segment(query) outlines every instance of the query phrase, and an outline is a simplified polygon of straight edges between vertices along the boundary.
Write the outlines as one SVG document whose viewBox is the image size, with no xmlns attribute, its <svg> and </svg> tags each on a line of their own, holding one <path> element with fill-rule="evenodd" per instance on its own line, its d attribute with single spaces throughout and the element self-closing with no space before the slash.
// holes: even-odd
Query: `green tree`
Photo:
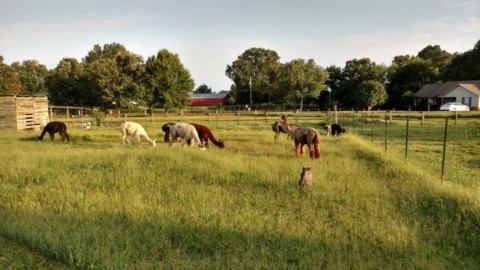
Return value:
<svg viewBox="0 0 480 270">
<path fill-rule="evenodd" d="M 442 74 L 445 69 L 451 62 L 453 58 L 452 54 L 446 51 L 441 49 L 442 48 L 438 45 L 429 45 L 423 49 L 418 53 L 418 57 L 419 57 L 425 60 L 431 60 L 434 66 L 439 69 L 440 74 Z"/>
<path fill-rule="evenodd" d="M 205 94 L 212 93 L 212 89 L 205 84 L 203 84 L 196 88 L 196 91 L 195 89 L 194 93 L 199 94 Z"/>
<path fill-rule="evenodd" d="M 327 67 L 326 70 L 328 73 L 328 78 L 326 82 L 327 88 L 328 86 L 327 91 L 326 91 L 320 94 L 323 95 L 323 100 L 325 100 L 327 104 L 326 108 L 330 108 L 334 103 L 338 103 L 339 97 L 337 96 L 339 91 L 340 86 L 341 88 L 341 83 L 344 79 L 342 72 L 342 68 L 334 65 Z"/>
<path fill-rule="evenodd" d="M 85 70 L 85 65 L 74 58 L 63 58 L 54 69 L 49 71 L 49 74 L 46 78 L 46 85 L 49 90 L 49 94 L 50 102 L 57 105 L 82 106 L 90 107 L 99 105 L 98 101 L 101 100 L 100 92 L 96 91 L 96 85 L 87 76 Z"/>
<path fill-rule="evenodd" d="M 404 109 L 409 106 L 408 101 L 404 97 L 404 93 L 408 91 L 417 92 L 424 84 L 437 82 L 439 75 L 438 67 L 435 67 L 431 60 L 427 60 L 417 57 L 412 57 L 400 66 L 393 70 L 390 76 L 390 80 L 387 86 L 388 100 L 386 106 L 392 109 Z"/>
<path fill-rule="evenodd" d="M 363 58 L 361 59 L 355 59 L 347 61 L 345 66 L 342 71 L 342 79 L 339 83 L 339 86 L 336 95 L 336 97 L 341 105 L 345 108 L 351 108 L 358 105 L 356 98 L 356 92 L 359 91 L 359 85 L 364 81 L 372 80 L 384 83 L 387 79 L 386 75 L 388 70 L 386 66 L 382 65 L 378 65 L 370 60 L 369 58 Z"/>
<path fill-rule="evenodd" d="M 20 81 L 15 69 L 9 65 L 3 63 L 4 59 L 0 54 L 0 94 L 13 94 L 17 91 L 21 90 L 19 89 L 17 90 L 15 89 L 21 87 Z"/>
<path fill-rule="evenodd" d="M 158 52 L 156 56 L 149 57 L 146 62 L 146 70 L 147 86 L 150 91 L 150 100 L 149 104 L 151 107 L 156 106 L 162 107 L 167 111 L 174 108 L 186 108 L 190 103 L 190 95 L 193 91 L 194 85 L 194 81 L 191 77 L 190 73 L 182 64 L 178 55 L 170 53 L 167 49 L 163 49 Z"/>
<path fill-rule="evenodd" d="M 359 89 L 357 93 L 357 100 L 361 107 L 368 107 L 369 109 L 374 107 L 385 103 L 387 99 L 387 93 L 384 86 L 381 82 L 373 80 L 368 80 L 363 82 L 359 85 Z"/>
<path fill-rule="evenodd" d="M 145 65 L 143 57 L 130 52 L 122 45 L 117 43 L 105 44 L 103 48 L 96 44 L 84 59 L 85 69 L 86 76 L 91 83 L 93 91 L 97 92 L 94 96 L 99 97 L 96 101 L 96 105 L 104 108 L 114 107 L 119 108 L 127 108 L 129 104 L 133 101 L 139 104 L 147 104 L 147 99 L 145 89 Z"/>
<path fill-rule="evenodd" d="M 452 81 L 461 80 L 478 80 L 480 77 L 480 39 L 475 45 L 473 49 L 456 55 L 453 57 L 451 64 L 446 67 L 443 77 L 445 81 L 454 80 Z"/>
<path fill-rule="evenodd" d="M 322 90 L 326 89 L 325 81 L 328 79 L 328 74 L 324 69 L 317 65 L 313 59 L 306 61 L 303 59 L 296 59 L 282 65 L 280 83 L 282 91 L 282 95 L 286 97 L 291 97 L 298 96 L 300 100 L 300 110 L 303 110 L 303 104 L 306 97 L 312 97 L 317 98 Z"/>
<path fill-rule="evenodd" d="M 33 60 L 26 60 L 21 63 L 17 62 L 12 63 L 12 67 L 16 70 L 16 74 L 18 74 L 22 87 L 21 94 L 26 95 L 33 95 L 37 93 L 46 92 L 45 79 L 48 74 L 48 70 L 46 66 L 37 62 L 39 61 Z"/>
<path fill-rule="evenodd" d="M 244 104 L 253 102 L 256 103 L 271 102 L 277 94 L 278 85 L 277 78 L 280 67 L 279 57 L 276 51 L 260 48 L 250 48 L 238 57 L 231 65 L 227 65 L 226 74 L 235 84 L 235 89 L 231 90 L 236 92 L 233 94 L 236 98 L 237 103 L 242 103 Z"/>
</svg>

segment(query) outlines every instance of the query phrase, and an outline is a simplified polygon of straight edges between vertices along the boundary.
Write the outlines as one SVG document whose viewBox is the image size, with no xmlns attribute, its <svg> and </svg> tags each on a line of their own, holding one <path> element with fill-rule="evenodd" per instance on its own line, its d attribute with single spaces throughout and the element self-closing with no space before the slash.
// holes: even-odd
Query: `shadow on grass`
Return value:
<svg viewBox="0 0 480 270">
<path fill-rule="evenodd" d="M 380 269 L 429 268 L 428 254 L 418 249 L 402 246 L 394 246 L 374 239 L 368 240 L 364 237 L 344 232 L 344 236 L 337 237 L 333 235 L 318 235 L 300 238 L 265 232 L 255 232 L 192 224 L 187 222 L 169 222 L 164 220 L 148 221 L 135 219 L 124 213 L 83 217 L 78 215 L 69 217 L 25 216 L 25 220 L 17 220 L 11 224 L 4 222 L 0 228 L 0 235 L 43 255 L 46 259 L 58 261 L 78 269 L 134 269 L 143 268 L 236 269 Z"/>
</svg>

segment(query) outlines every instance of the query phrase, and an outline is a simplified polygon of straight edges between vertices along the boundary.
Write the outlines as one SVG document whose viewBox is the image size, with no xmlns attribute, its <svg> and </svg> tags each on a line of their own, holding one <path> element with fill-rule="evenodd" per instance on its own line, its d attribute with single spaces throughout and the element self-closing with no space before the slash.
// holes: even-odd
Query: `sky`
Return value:
<svg viewBox="0 0 480 270">
<path fill-rule="evenodd" d="M 442 49 L 452 53 L 470 51 L 480 39 L 480 0 L 266 0 L 114 0 L 0 0 L 0 53 L 6 64 L 28 60 L 36 60 L 50 69 L 55 68 L 62 58 L 75 58 L 80 61 L 97 45 L 120 43 L 129 51 L 147 58 L 156 55 L 159 50 L 165 49 L 178 55 L 184 67 L 190 71 L 196 87 L 205 84 L 215 92 L 230 89 L 232 82 L 225 74 L 225 69 L 249 48 L 258 47 L 276 51 L 280 57 L 280 62 L 285 63 L 295 59 L 314 59 L 317 65 L 324 67 L 335 65 L 343 68 L 347 60 L 369 58 L 376 63 L 390 65 L 394 55 L 415 55 L 428 45 L 439 45 Z"/>
</svg>

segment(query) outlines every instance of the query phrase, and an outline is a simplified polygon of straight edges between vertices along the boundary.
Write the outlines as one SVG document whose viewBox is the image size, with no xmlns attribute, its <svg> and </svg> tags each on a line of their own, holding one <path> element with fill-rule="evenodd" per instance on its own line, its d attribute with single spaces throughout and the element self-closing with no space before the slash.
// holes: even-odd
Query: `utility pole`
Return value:
<svg viewBox="0 0 480 270">
<path fill-rule="evenodd" d="M 250 92 L 249 91 L 250 104 L 248 105 L 252 105 L 253 101 L 252 100 L 252 77 L 250 76 L 249 80 L 249 84 Z"/>
</svg>

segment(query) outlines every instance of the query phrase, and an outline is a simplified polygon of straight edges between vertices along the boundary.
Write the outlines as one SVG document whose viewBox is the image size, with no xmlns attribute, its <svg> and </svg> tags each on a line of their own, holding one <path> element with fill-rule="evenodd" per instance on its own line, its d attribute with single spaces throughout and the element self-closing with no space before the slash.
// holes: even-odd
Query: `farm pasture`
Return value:
<svg viewBox="0 0 480 270">
<path fill-rule="evenodd" d="M 213 148 L 203 151 L 193 148 L 169 148 L 167 143 L 158 143 L 156 149 L 145 144 L 135 148 L 122 147 L 121 136 L 116 129 L 94 127 L 89 132 L 71 131 L 72 144 L 35 143 L 35 133 L 7 131 L 0 133 L 0 238 L 11 243 L 13 249 L 25 249 L 50 261 L 74 268 L 130 269 L 139 268 L 231 268 L 235 269 L 266 268 L 340 269 L 344 268 L 433 269 L 452 268 L 475 269 L 480 263 L 480 191 L 456 182 L 441 181 L 429 171 L 397 154 L 385 155 L 379 146 L 350 133 L 337 138 L 322 136 L 321 157 L 312 161 L 307 156 L 296 158 L 292 141 L 284 139 L 273 140 L 270 125 L 255 127 L 233 124 L 221 126 L 210 125 L 216 136 L 224 138 L 228 146 L 224 149 Z M 303 165 L 312 165 L 313 184 L 305 193 L 297 188 L 298 176 Z M 149 135 L 161 138 L 160 125 L 144 125 Z M 0 267 L 21 262 L 23 255 L 13 256 L 0 261 Z"/>
</svg>

